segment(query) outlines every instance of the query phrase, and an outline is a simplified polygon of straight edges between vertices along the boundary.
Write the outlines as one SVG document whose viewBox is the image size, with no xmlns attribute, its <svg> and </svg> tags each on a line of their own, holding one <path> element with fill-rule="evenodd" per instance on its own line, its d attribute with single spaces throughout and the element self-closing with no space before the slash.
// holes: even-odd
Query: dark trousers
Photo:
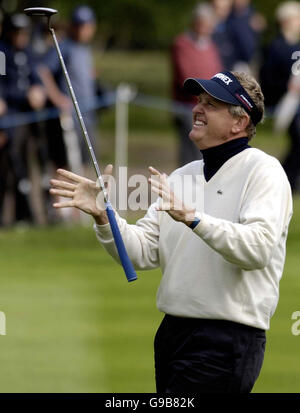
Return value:
<svg viewBox="0 0 300 413">
<path fill-rule="evenodd" d="M 156 383 L 157 393 L 179 393 L 183 394 L 204 393 L 250 393 L 259 374 L 262 366 L 266 340 L 265 331 L 260 329 L 225 320 L 212 320 L 185 318 L 180 318 L 166 315 L 163 320 L 156 334 L 154 343 Z"/>
</svg>

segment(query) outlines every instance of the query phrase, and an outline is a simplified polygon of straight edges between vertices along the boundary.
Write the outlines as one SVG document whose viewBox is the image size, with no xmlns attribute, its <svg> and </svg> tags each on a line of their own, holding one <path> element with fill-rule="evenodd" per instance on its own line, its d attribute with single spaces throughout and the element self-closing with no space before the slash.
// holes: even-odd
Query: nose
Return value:
<svg viewBox="0 0 300 413">
<path fill-rule="evenodd" d="M 204 113 L 204 111 L 202 103 L 198 102 L 193 108 L 192 110 L 193 114 L 200 113 Z"/>
</svg>

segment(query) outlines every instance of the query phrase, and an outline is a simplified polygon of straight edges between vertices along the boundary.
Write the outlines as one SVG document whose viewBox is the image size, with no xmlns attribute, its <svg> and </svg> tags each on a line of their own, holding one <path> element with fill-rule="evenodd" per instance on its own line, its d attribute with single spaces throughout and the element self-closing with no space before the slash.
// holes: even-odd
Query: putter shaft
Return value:
<svg viewBox="0 0 300 413">
<path fill-rule="evenodd" d="M 100 170 L 93 148 L 84 122 L 78 103 L 72 84 L 70 80 L 69 76 L 62 54 L 53 28 L 49 27 L 49 29 L 53 38 L 55 46 L 63 71 L 68 87 L 75 109 L 82 131 L 84 137 L 92 160 L 93 164 L 101 189 L 103 193 L 105 203 L 109 202 L 108 197 L 106 190 Z"/>
</svg>

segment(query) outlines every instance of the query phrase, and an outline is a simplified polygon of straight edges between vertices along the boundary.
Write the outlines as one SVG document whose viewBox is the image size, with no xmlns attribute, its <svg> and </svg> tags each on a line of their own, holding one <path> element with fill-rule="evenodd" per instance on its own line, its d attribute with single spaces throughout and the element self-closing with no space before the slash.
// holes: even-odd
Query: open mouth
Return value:
<svg viewBox="0 0 300 413">
<path fill-rule="evenodd" d="M 196 127 L 202 127 L 206 126 L 206 122 L 198 117 L 196 116 L 194 119 L 194 121 L 193 126 Z"/>
</svg>

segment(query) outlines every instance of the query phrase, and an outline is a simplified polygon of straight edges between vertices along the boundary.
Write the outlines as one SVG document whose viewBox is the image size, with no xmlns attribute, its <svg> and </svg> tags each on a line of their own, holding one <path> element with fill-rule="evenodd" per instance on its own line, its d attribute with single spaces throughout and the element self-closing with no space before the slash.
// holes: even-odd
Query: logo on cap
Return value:
<svg viewBox="0 0 300 413">
<path fill-rule="evenodd" d="M 212 79 L 214 78 L 218 78 L 224 82 L 227 86 L 232 82 L 232 79 L 231 79 L 227 76 L 222 73 L 216 73 L 218 74 L 214 75 Z"/>
</svg>

